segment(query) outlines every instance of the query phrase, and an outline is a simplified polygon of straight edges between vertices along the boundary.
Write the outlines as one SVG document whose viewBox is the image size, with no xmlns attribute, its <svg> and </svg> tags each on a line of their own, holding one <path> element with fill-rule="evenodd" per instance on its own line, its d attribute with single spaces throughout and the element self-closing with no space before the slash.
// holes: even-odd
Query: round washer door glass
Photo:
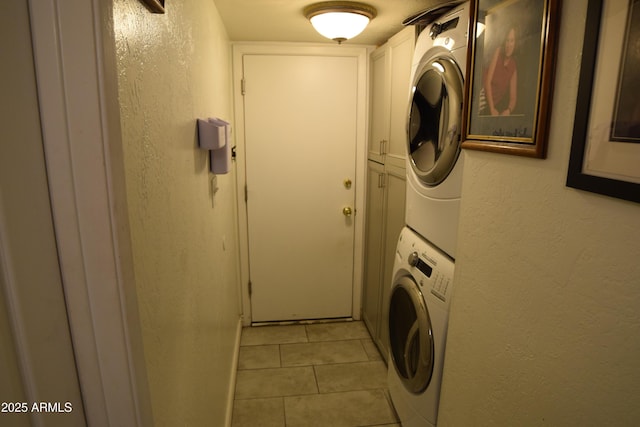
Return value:
<svg viewBox="0 0 640 427">
<path fill-rule="evenodd" d="M 435 186 L 444 181 L 454 167 L 460 152 L 460 136 L 463 89 L 463 78 L 457 63 L 451 58 L 444 55 L 436 55 L 424 61 L 420 66 L 413 84 L 414 89 L 411 102 L 408 129 L 408 151 L 411 167 L 420 180 L 427 186 Z"/>
<path fill-rule="evenodd" d="M 423 392 L 428 386 L 432 377 L 434 361 L 434 349 L 431 323 L 424 298 L 417 284 L 407 275 L 397 280 L 393 288 L 390 300 L 389 313 L 389 333 L 392 362 L 406 389 L 415 394 Z"/>
</svg>

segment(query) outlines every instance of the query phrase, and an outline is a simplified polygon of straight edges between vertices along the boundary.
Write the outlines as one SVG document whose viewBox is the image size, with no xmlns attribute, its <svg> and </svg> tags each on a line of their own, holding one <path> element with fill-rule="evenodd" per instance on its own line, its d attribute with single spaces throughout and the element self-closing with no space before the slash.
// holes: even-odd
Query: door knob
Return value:
<svg viewBox="0 0 640 427">
<path fill-rule="evenodd" d="M 348 217 L 352 215 L 352 211 L 351 207 L 344 207 L 342 211 L 344 215 Z"/>
</svg>

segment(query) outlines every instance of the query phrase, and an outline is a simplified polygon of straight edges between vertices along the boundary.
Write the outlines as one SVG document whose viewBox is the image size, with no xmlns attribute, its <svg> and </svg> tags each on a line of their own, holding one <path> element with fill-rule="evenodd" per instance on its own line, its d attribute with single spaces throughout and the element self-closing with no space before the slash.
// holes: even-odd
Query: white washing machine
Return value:
<svg viewBox="0 0 640 427">
<path fill-rule="evenodd" d="M 438 18 L 423 30 L 416 41 L 411 76 L 412 88 L 408 121 L 406 224 L 455 259 L 462 181 L 463 157 L 460 146 L 461 119 L 464 88 L 463 80 L 466 63 L 469 14 L 469 2 L 464 2 Z"/>
<path fill-rule="evenodd" d="M 453 282 L 454 264 L 452 259 L 411 230 L 406 227 L 400 233 L 395 259 L 388 318 L 390 342 L 388 364 L 388 384 L 390 396 L 403 427 L 424 427 L 436 425 L 445 348 L 449 310 Z"/>
</svg>

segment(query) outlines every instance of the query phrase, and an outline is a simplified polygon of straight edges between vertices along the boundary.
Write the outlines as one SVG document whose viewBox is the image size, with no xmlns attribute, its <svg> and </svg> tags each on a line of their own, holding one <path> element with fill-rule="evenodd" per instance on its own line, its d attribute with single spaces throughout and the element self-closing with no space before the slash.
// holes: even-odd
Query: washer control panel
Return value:
<svg viewBox="0 0 640 427">
<path fill-rule="evenodd" d="M 430 278 L 433 272 L 433 267 L 423 260 L 418 253 L 419 252 L 414 251 L 409 255 L 408 260 L 409 265 L 416 268 L 424 275 L 428 278 Z"/>
<path fill-rule="evenodd" d="M 431 293 L 442 300 L 446 301 L 447 292 L 449 288 L 449 286 L 451 279 L 439 274 L 435 276 L 432 286 Z"/>
<path fill-rule="evenodd" d="M 423 239 L 410 229 L 405 227 L 400 234 L 397 251 L 399 259 L 405 261 L 410 272 L 425 294 L 430 293 L 446 304 L 452 285 L 454 266 L 453 260 Z"/>
</svg>

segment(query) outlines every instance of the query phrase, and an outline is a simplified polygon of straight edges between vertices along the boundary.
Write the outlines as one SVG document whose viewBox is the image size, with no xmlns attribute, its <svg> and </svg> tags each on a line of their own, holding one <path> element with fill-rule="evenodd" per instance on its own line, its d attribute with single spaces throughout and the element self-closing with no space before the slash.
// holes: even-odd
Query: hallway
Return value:
<svg viewBox="0 0 640 427">
<path fill-rule="evenodd" d="M 362 322 L 304 324 L 243 328 L 239 357 L 232 427 L 254 426 L 269 427 L 317 426 L 321 427 L 400 426 L 390 402 L 386 388 L 386 366 Z"/>
</svg>

